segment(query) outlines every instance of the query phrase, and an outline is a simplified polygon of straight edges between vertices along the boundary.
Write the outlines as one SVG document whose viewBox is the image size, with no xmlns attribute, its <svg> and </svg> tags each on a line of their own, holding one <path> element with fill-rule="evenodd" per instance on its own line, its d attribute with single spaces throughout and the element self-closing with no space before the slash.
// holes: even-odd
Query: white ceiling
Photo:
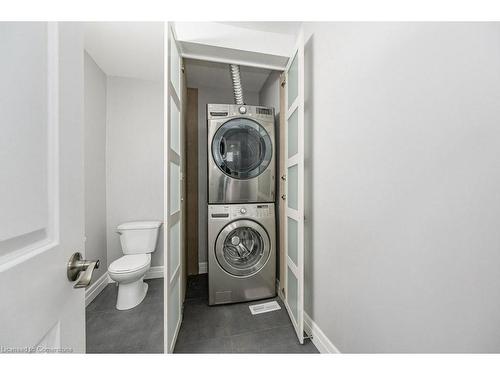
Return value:
<svg viewBox="0 0 500 375">
<path fill-rule="evenodd" d="M 188 58 L 237 64 L 249 66 L 254 66 L 267 69 L 284 70 L 296 42 L 296 35 L 284 33 L 285 29 L 290 32 L 295 26 L 287 24 L 283 25 L 279 22 L 268 23 L 250 22 L 174 22 L 174 28 L 177 40 L 183 55 Z"/>
<path fill-rule="evenodd" d="M 85 48 L 99 66 L 107 75 L 137 78 L 154 81 L 163 81 L 163 40 L 164 22 L 85 22 Z M 227 64 L 186 60 L 188 87 L 210 87 L 219 88 L 230 87 L 231 83 Z M 296 34 L 300 27 L 301 22 L 218 22 L 226 25 L 259 32 L 282 34 L 284 39 L 286 34 Z M 241 71 L 244 89 L 256 92 L 261 89 L 271 70 L 246 67 L 242 67 Z M 245 57 L 249 62 L 244 51 L 238 50 L 239 58 Z M 275 59 L 281 57 L 261 54 L 258 55 Z M 272 61 L 274 65 L 283 65 L 283 61 Z"/>
<path fill-rule="evenodd" d="M 85 26 L 85 48 L 99 66 L 107 75 L 137 78 L 154 81 L 163 81 L 163 37 L 164 23 L 160 22 L 87 22 Z"/>
<path fill-rule="evenodd" d="M 185 59 L 184 62 L 187 84 L 188 87 L 193 88 L 204 87 L 226 89 L 232 89 L 232 83 L 229 70 L 229 65 L 215 62 L 200 61 L 200 60 Z M 240 66 L 240 72 L 242 81 L 243 91 L 259 92 L 272 70 L 244 66 Z"/>
<path fill-rule="evenodd" d="M 217 22 L 223 24 L 255 30 L 282 34 L 286 34 L 297 35 L 300 29 L 302 22 L 290 22 L 286 21 L 280 22 L 257 21 L 255 22 Z"/>
</svg>

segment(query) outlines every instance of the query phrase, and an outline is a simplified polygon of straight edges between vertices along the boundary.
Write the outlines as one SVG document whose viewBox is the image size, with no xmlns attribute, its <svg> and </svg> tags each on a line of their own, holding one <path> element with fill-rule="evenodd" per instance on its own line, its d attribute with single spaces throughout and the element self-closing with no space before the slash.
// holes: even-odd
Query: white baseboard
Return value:
<svg viewBox="0 0 500 375">
<path fill-rule="evenodd" d="M 148 279 L 163 278 L 164 276 L 164 266 L 154 266 L 149 269 L 144 278 L 144 279 Z"/>
<path fill-rule="evenodd" d="M 304 312 L 304 329 L 308 335 L 312 336 L 312 341 L 320 353 L 325 354 L 329 353 L 332 354 L 339 354 L 341 353 L 335 346 L 328 338 L 315 322 L 310 318 L 308 314 Z"/>
<path fill-rule="evenodd" d="M 199 274 L 203 274 L 208 273 L 208 262 L 199 262 Z"/>
<path fill-rule="evenodd" d="M 86 289 L 85 294 L 85 306 L 88 306 L 102 291 L 107 285 L 109 282 L 108 272 L 107 271 Z"/>
</svg>

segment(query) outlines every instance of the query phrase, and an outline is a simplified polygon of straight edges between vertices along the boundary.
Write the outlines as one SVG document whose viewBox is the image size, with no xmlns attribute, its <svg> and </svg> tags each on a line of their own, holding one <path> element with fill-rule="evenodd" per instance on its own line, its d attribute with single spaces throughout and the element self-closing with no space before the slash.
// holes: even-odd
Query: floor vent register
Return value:
<svg viewBox="0 0 500 375">
<path fill-rule="evenodd" d="M 268 302 L 254 305 L 250 305 L 249 308 L 252 314 L 253 315 L 265 313 L 273 311 L 280 310 L 281 308 L 279 304 L 275 301 L 270 301 L 272 302 Z"/>
</svg>

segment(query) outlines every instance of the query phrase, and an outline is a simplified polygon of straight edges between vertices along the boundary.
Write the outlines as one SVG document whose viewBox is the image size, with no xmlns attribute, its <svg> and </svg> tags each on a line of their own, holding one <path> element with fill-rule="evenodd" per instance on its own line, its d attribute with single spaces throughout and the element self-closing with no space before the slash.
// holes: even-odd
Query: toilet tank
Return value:
<svg viewBox="0 0 500 375">
<path fill-rule="evenodd" d="M 129 222 L 121 224 L 117 227 L 117 232 L 120 236 L 121 247 L 124 254 L 142 254 L 155 252 L 159 230 L 162 224 L 162 221 L 136 221 L 134 222 Z"/>
</svg>

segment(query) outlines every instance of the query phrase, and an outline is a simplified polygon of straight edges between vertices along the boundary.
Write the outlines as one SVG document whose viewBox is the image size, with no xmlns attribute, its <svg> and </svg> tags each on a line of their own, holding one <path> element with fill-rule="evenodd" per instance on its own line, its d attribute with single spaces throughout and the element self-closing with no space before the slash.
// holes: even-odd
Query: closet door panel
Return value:
<svg viewBox="0 0 500 375">
<path fill-rule="evenodd" d="M 304 341 L 303 324 L 304 316 L 304 125 L 304 58 L 303 37 L 300 33 L 296 48 L 285 71 L 285 133 L 285 174 L 282 178 L 285 182 L 285 194 L 281 195 L 282 203 L 285 207 L 283 215 L 280 219 L 284 224 L 285 233 L 283 237 L 285 243 L 284 302 L 300 343 Z"/>
<path fill-rule="evenodd" d="M 165 163 L 166 169 L 165 174 L 165 252 L 165 275 L 164 279 L 165 295 L 165 319 L 164 340 L 166 353 L 173 353 L 177 336 L 182 320 L 182 313 L 184 269 L 183 262 L 184 258 L 183 223 L 184 212 L 183 181 L 183 173 L 184 161 L 182 116 L 183 110 L 183 86 L 182 59 L 170 24 L 166 23 L 164 36 L 165 46 L 165 91 L 164 95 L 165 121 Z"/>
</svg>

